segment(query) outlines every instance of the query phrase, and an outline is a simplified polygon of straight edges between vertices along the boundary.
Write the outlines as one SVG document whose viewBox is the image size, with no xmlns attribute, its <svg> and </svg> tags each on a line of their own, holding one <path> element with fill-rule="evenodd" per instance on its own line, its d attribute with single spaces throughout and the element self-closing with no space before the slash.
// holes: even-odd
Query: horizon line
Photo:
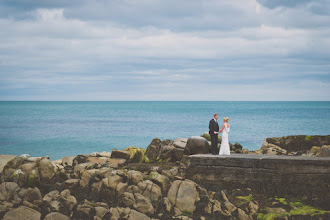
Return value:
<svg viewBox="0 0 330 220">
<path fill-rule="evenodd" d="M 0 102 L 330 102 L 330 100 L 0 100 Z"/>
</svg>

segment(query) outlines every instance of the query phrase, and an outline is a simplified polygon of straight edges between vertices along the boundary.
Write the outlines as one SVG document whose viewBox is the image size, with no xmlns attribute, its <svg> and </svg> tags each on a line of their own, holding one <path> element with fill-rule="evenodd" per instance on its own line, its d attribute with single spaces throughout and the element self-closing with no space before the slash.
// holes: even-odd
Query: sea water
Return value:
<svg viewBox="0 0 330 220">
<path fill-rule="evenodd" d="M 0 106 L 0 154 L 7 154 L 18 155 L 26 153 L 32 156 L 49 156 L 53 160 L 66 156 L 73 156 L 79 154 L 88 154 L 94 152 L 110 151 L 115 148 L 122 149 L 131 146 L 146 148 L 154 137 L 162 139 L 174 139 L 180 137 L 198 136 L 208 131 L 208 124 L 214 113 L 219 113 L 219 123 L 221 128 L 223 117 L 228 116 L 231 129 L 228 140 L 233 143 L 238 142 L 245 148 L 252 150 L 259 149 L 265 137 L 275 137 L 293 135 L 330 135 L 330 102 L 264 102 L 180 101 L 154 101 L 136 102 L 132 101 L 76 102 L 44 102 L 26 101 L 15 102 L 1 101 Z"/>
</svg>

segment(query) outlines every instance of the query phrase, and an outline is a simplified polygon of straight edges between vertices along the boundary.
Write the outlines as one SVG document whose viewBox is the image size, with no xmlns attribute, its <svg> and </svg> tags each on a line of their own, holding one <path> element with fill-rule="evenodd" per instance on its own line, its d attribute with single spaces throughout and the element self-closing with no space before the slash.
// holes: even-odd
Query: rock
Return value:
<svg viewBox="0 0 330 220">
<path fill-rule="evenodd" d="M 130 153 L 126 151 L 123 151 L 115 149 L 113 151 L 112 149 L 111 158 L 116 158 L 123 159 L 127 160 L 130 159 Z"/>
<path fill-rule="evenodd" d="M 111 156 L 111 152 L 105 151 L 101 152 L 100 155 L 102 157 L 106 157 L 110 158 Z"/>
<path fill-rule="evenodd" d="M 121 203 L 122 204 L 126 207 L 132 207 L 135 203 L 135 199 L 133 194 L 128 192 L 124 192 L 120 199 Z"/>
<path fill-rule="evenodd" d="M 41 182 L 40 176 L 39 173 L 39 168 L 34 168 L 28 175 L 27 185 L 31 187 L 40 186 Z"/>
<path fill-rule="evenodd" d="M 69 190 L 65 189 L 60 193 L 56 190 L 50 192 L 44 196 L 43 200 L 44 204 L 44 208 L 49 212 L 60 212 L 65 214 L 70 215 L 70 214 L 74 207 L 77 203 L 77 201 L 74 196 L 71 195 Z"/>
<path fill-rule="evenodd" d="M 237 150 L 241 150 L 242 151 L 243 150 L 243 146 L 240 144 L 236 142 L 234 145 L 235 149 Z"/>
<path fill-rule="evenodd" d="M 186 138 L 177 138 L 176 140 L 175 138 L 173 145 L 175 148 L 179 148 L 184 149 L 187 143 L 188 139 Z"/>
<path fill-rule="evenodd" d="M 197 184 L 189 180 L 183 180 L 185 181 L 176 180 L 178 181 L 174 181 L 168 192 L 167 196 L 172 205 L 179 209 L 181 212 L 186 211 L 193 213 L 196 209 L 196 205 L 195 203 L 200 200 L 199 195 L 199 194 L 196 188 Z"/>
<path fill-rule="evenodd" d="M 234 215 L 238 217 L 238 219 L 243 220 L 250 220 L 251 218 L 251 220 L 253 219 L 242 210 L 243 209 L 237 208 L 233 214 Z"/>
<path fill-rule="evenodd" d="M 12 209 L 5 214 L 3 218 L 3 220 L 22 220 L 26 219 L 31 220 L 40 220 L 41 216 L 41 213 L 35 210 L 25 206 L 20 206 L 20 207 Z"/>
<path fill-rule="evenodd" d="M 264 141 L 261 148 L 260 149 L 263 154 L 272 155 L 286 155 L 287 153 L 287 151 L 276 145 L 269 143 L 265 141 Z"/>
<path fill-rule="evenodd" d="M 65 166 L 73 166 L 73 162 L 75 158 L 75 156 L 71 156 L 69 157 L 63 157 L 62 160 L 62 165 Z"/>
<path fill-rule="evenodd" d="M 308 152 L 307 156 L 315 156 L 319 154 L 321 147 L 315 146 L 314 147 L 313 146 L 309 152 Z"/>
<path fill-rule="evenodd" d="M 134 193 L 134 197 L 135 201 L 134 205 L 133 205 L 136 210 L 147 215 L 153 215 L 155 211 L 153 206 L 152 205 L 149 200 L 140 194 L 138 193 Z"/>
<path fill-rule="evenodd" d="M 288 153 L 301 151 L 302 152 L 310 150 L 313 146 L 318 146 L 320 147 L 324 145 L 329 145 L 330 143 L 330 135 L 320 136 L 317 135 L 313 136 L 302 135 L 298 135 L 296 136 L 290 136 L 282 137 L 274 138 L 276 137 L 270 138 L 266 138 L 264 142 L 265 143 L 267 143 L 275 145 L 287 151 Z"/>
<path fill-rule="evenodd" d="M 210 153 L 211 149 L 211 147 L 206 139 L 202 137 L 195 136 L 188 138 L 187 144 L 184 150 L 184 154 L 186 155 L 199 154 L 205 154 Z"/>
<path fill-rule="evenodd" d="M 152 205 L 156 208 L 158 201 L 161 199 L 162 195 L 161 189 L 160 187 L 149 180 L 145 180 L 145 181 L 138 183 L 135 187 L 134 185 L 130 186 L 127 188 L 127 192 L 135 193 L 139 193 L 141 194 L 150 201 Z"/>
<path fill-rule="evenodd" d="M 184 149 L 180 148 L 175 148 L 173 154 L 175 162 L 176 161 L 180 161 L 182 158 L 184 154 Z"/>
<path fill-rule="evenodd" d="M 58 212 L 52 212 L 48 214 L 47 214 L 45 218 L 43 219 L 46 220 L 70 220 L 70 217 Z"/>
<path fill-rule="evenodd" d="M 146 215 L 137 211 L 133 210 L 130 210 L 130 211 L 129 215 L 128 220 L 150 220 L 150 218 Z"/>
<path fill-rule="evenodd" d="M 135 147 L 127 147 L 129 148 L 125 148 L 124 151 L 128 152 L 130 155 L 129 162 L 134 163 L 139 163 L 143 162 L 145 153 L 146 150 L 141 148 Z"/>
<path fill-rule="evenodd" d="M 232 212 L 236 211 L 237 207 L 230 202 L 229 201 L 225 201 L 224 204 L 225 210 L 229 213 L 231 214 Z"/>
<path fill-rule="evenodd" d="M 77 164 L 86 163 L 88 162 L 88 156 L 84 155 L 78 155 L 74 157 L 72 164 L 72 166 L 76 166 Z"/>
<path fill-rule="evenodd" d="M 23 197 L 26 200 L 31 203 L 35 205 L 41 205 L 42 203 L 42 199 L 43 199 L 42 195 L 40 191 L 37 187 L 35 187 L 32 189 L 30 188 L 26 190 L 25 191 L 24 195 L 21 194 L 21 192 L 23 191 L 22 189 L 20 193 Z"/>
<path fill-rule="evenodd" d="M 316 156 L 325 157 L 329 157 L 330 155 L 330 145 L 326 145 L 322 146 L 318 155 Z"/>
<path fill-rule="evenodd" d="M 205 133 L 202 135 L 200 136 L 203 137 L 209 141 L 211 141 L 211 138 L 209 133 Z M 221 144 L 222 138 L 222 136 L 220 135 L 218 135 L 218 143 Z"/>
<path fill-rule="evenodd" d="M 121 195 L 125 192 L 128 185 L 127 183 L 124 183 L 124 181 L 123 177 L 120 176 L 115 173 L 110 173 L 108 176 L 108 177 L 102 179 L 101 191 L 102 197 L 108 200 L 115 200 L 119 198 L 117 197 Z"/>
<path fill-rule="evenodd" d="M 75 219 L 92 219 L 95 214 L 95 211 L 94 207 L 88 204 L 80 204 L 82 205 L 78 205 L 76 210 L 74 214 Z"/>
<path fill-rule="evenodd" d="M 171 203 L 167 197 L 163 197 L 163 203 L 162 201 L 163 207 L 163 208 L 167 213 L 171 213 L 170 212 L 172 208 L 172 207 Z"/>
<path fill-rule="evenodd" d="M 250 213 L 252 214 L 257 213 L 259 208 L 258 204 L 252 201 L 250 201 L 248 205 Z"/>
<path fill-rule="evenodd" d="M 171 182 L 167 176 L 159 174 L 158 172 L 150 172 L 149 177 L 148 175 L 148 179 L 149 179 L 155 183 L 159 186 L 161 187 L 163 195 L 164 194 L 166 194 L 171 185 Z"/>
<path fill-rule="evenodd" d="M 243 149 L 242 153 L 244 154 L 248 154 L 249 152 L 249 150 L 247 149 Z"/>
<path fill-rule="evenodd" d="M 161 140 L 157 138 L 156 138 L 154 139 L 153 139 L 149 146 L 147 148 L 145 154 L 150 161 L 155 162 L 157 161 L 157 158 L 159 154 L 160 148 Z"/>
<path fill-rule="evenodd" d="M 78 173 L 79 172 L 80 172 L 85 169 L 92 168 L 93 166 L 93 164 L 89 162 L 85 162 L 87 163 L 81 163 L 74 166 L 74 172 Z"/>
<path fill-rule="evenodd" d="M 89 155 L 92 157 L 99 157 L 100 156 L 99 152 L 94 152 Z"/>
<path fill-rule="evenodd" d="M 5 201 L 9 201 L 14 199 L 15 194 L 17 194 L 19 192 L 20 188 L 18 184 L 13 182 L 5 182 L 0 184 L 0 200 Z"/>
<path fill-rule="evenodd" d="M 109 211 L 110 210 L 104 207 L 95 207 L 95 217 L 96 215 L 99 219 L 103 220 L 101 219 L 109 219 L 111 215 L 110 215 Z"/>
<path fill-rule="evenodd" d="M 135 185 L 144 180 L 143 174 L 141 172 L 133 170 L 130 170 L 128 173 L 128 179 L 130 184 L 134 184 Z"/>
<path fill-rule="evenodd" d="M 56 170 L 55 169 L 55 168 L 49 159 L 45 158 L 43 158 L 42 160 L 41 158 L 39 165 L 39 169 L 40 179 L 42 183 L 50 183 L 55 175 Z"/>
</svg>

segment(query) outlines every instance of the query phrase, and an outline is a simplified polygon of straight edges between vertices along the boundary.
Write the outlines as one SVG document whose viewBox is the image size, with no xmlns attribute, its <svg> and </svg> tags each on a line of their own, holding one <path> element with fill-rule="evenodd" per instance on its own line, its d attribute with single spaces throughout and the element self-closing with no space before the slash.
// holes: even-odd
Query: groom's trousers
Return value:
<svg viewBox="0 0 330 220">
<path fill-rule="evenodd" d="M 211 152 L 213 155 L 217 155 L 218 154 L 217 150 L 218 142 L 218 135 L 213 134 L 213 136 L 211 133 L 210 137 L 211 135 Z"/>
</svg>

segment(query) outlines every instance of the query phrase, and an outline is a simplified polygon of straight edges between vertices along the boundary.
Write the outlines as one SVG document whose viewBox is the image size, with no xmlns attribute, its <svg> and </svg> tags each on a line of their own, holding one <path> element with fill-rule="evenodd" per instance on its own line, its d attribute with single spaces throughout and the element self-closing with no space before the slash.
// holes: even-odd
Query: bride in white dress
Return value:
<svg viewBox="0 0 330 220">
<path fill-rule="evenodd" d="M 222 138 L 220 150 L 219 155 L 230 155 L 230 148 L 228 138 L 228 133 L 230 132 L 230 128 L 228 123 L 229 119 L 230 118 L 226 117 L 223 119 L 224 123 L 219 133 L 223 132 L 222 134 Z"/>
</svg>

